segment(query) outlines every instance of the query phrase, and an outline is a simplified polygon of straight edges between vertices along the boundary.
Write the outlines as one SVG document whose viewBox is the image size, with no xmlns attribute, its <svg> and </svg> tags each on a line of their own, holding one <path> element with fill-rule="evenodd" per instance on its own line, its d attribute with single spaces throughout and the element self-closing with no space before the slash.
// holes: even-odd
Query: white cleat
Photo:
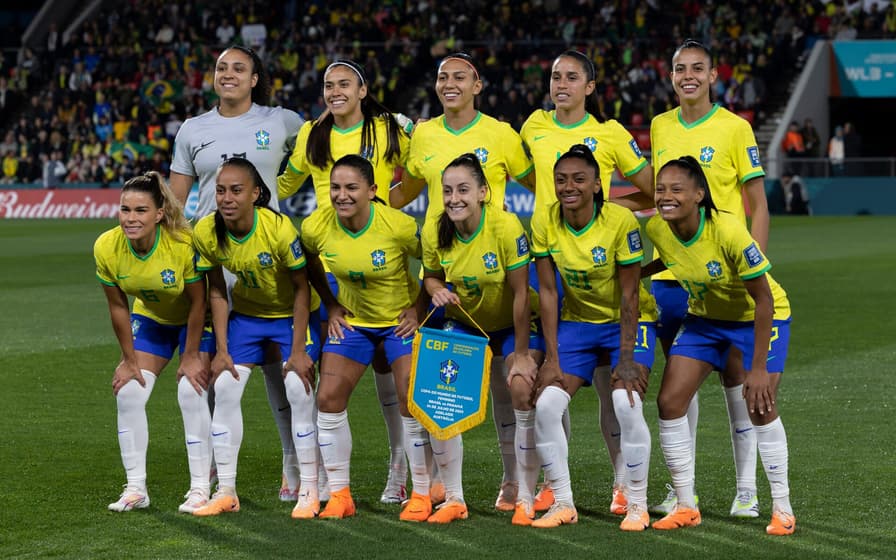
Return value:
<svg viewBox="0 0 896 560">
<path fill-rule="evenodd" d="M 147 508 L 150 504 L 150 500 L 147 492 L 145 488 L 139 488 L 125 485 L 125 488 L 117 502 L 109 503 L 108 507 L 109 511 L 122 512 L 130 511 L 134 509 L 142 509 Z"/>
<path fill-rule="evenodd" d="M 730 516 L 738 518 L 754 518 L 759 517 L 760 513 L 758 499 L 756 493 L 752 491 L 739 491 L 732 504 L 730 512 Z"/>
<path fill-rule="evenodd" d="M 192 514 L 197 509 L 204 506 L 208 503 L 208 492 L 200 488 L 191 488 L 185 496 L 186 500 L 179 506 L 178 511 L 181 513 Z"/>
</svg>

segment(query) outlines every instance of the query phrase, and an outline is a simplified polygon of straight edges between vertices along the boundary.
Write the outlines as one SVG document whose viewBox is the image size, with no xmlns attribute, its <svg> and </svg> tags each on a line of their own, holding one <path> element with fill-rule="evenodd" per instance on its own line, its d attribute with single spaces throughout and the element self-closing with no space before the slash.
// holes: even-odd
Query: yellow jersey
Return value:
<svg viewBox="0 0 896 560">
<path fill-rule="evenodd" d="M 700 227 L 692 240 L 681 240 L 672 231 L 668 224 L 657 214 L 647 222 L 646 231 L 659 253 L 660 258 L 679 283 L 688 293 L 688 312 L 704 318 L 730 321 L 753 321 L 755 317 L 755 304 L 742 282 L 768 273 L 771 265 L 739 217 L 717 212 L 708 220 L 701 209 Z M 783 288 L 768 274 L 768 279 L 774 301 L 774 319 L 786 320 L 790 317 L 790 305 Z"/>
<path fill-rule="evenodd" d="M 385 327 L 398 325 L 400 313 L 412 305 L 419 291 L 419 283 L 411 281 L 409 274 L 409 257 L 420 258 L 421 250 L 419 229 L 414 218 L 400 211 L 378 203 L 371 203 L 368 224 L 358 232 L 352 232 L 341 225 L 333 207 L 318 209 L 302 222 L 302 238 L 308 250 L 319 255 L 326 268 L 335 276 L 338 284 L 338 301 L 351 313 L 347 320 L 352 325 L 366 327 Z"/>
<path fill-rule="evenodd" d="M 513 293 L 506 281 L 507 272 L 529 265 L 530 257 L 528 238 L 517 216 L 490 205 L 484 205 L 479 227 L 469 239 L 463 239 L 456 234 L 451 246 L 445 249 L 438 248 L 438 220 L 425 222 L 422 235 L 424 269 L 434 272 L 444 271 L 447 282 L 453 283 L 462 306 L 487 333 L 513 326 Z M 454 306 L 447 306 L 445 315 L 467 325 L 470 320 Z"/>
<path fill-rule="evenodd" d="M 410 150 L 406 170 L 411 176 L 424 179 L 427 184 L 429 201 L 425 221 L 436 220 L 444 209 L 442 191 L 442 174 L 445 168 L 452 160 L 465 153 L 472 153 L 477 156 L 483 168 L 490 190 L 490 202 L 499 208 L 503 207 L 508 176 L 518 180 L 532 171 L 533 166 L 518 134 L 508 125 L 480 112 L 468 125 L 458 131 L 448 127 L 444 115 L 417 125 L 410 142 Z"/>
<path fill-rule="evenodd" d="M 231 293 L 233 311 L 249 316 L 263 318 L 275 318 L 292 317 L 295 300 L 295 292 L 291 277 L 291 271 L 303 268 L 306 262 L 297 230 L 288 217 L 277 214 L 268 209 L 255 208 L 253 227 L 243 238 L 237 238 L 228 232 L 224 247 L 219 247 L 215 231 L 214 214 L 201 218 L 194 230 L 194 245 L 198 254 L 197 270 L 206 272 L 220 265 L 238 277 Z M 319 306 L 319 299 L 312 289 L 311 311 Z"/>
<path fill-rule="evenodd" d="M 161 324 L 170 325 L 183 325 L 187 322 L 191 301 L 182 295 L 186 284 L 198 281 L 203 278 L 194 265 L 194 251 L 189 238 L 179 239 L 173 236 L 164 228 L 157 226 L 155 244 L 146 255 L 140 256 L 135 253 L 130 243 L 119 226 L 109 230 L 99 236 L 94 245 L 94 255 L 96 266 L 96 277 L 106 286 L 118 286 L 126 295 L 134 297 L 133 313 L 143 315 Z"/>
</svg>

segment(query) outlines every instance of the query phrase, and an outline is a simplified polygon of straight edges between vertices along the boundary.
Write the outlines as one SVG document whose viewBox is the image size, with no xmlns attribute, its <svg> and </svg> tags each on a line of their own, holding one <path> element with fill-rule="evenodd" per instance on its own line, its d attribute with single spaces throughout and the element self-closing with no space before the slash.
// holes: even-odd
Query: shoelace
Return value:
<svg viewBox="0 0 896 560">
<path fill-rule="evenodd" d="M 751 503 L 753 496 L 752 492 L 745 491 L 737 494 L 736 501 L 741 505 L 747 506 L 751 505 Z"/>
</svg>

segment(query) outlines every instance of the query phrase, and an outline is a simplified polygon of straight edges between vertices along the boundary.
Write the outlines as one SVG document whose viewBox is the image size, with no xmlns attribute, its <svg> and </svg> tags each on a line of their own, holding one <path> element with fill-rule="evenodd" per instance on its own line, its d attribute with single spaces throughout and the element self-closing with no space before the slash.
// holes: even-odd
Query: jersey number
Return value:
<svg viewBox="0 0 896 560">
<path fill-rule="evenodd" d="M 366 280 L 363 272 L 349 271 L 349 278 L 351 282 L 355 283 L 360 282 L 362 288 L 367 288 Z"/>
<path fill-rule="evenodd" d="M 688 297 L 698 300 L 703 300 L 705 295 L 708 290 L 707 284 L 703 282 L 695 281 L 682 280 L 681 283 L 690 296 Z"/>
<path fill-rule="evenodd" d="M 156 302 L 160 301 L 154 290 L 148 289 L 142 289 L 141 292 L 141 298 L 145 301 Z"/>
<path fill-rule="evenodd" d="M 249 288 L 258 288 L 260 287 L 254 272 L 250 271 L 236 271 L 235 273 L 239 278 L 243 285 Z"/>
<path fill-rule="evenodd" d="M 476 276 L 463 276 L 462 278 L 464 286 L 467 291 L 469 296 L 474 297 L 478 297 L 482 295 L 481 289 L 478 283 L 476 282 L 477 278 Z"/>
<path fill-rule="evenodd" d="M 588 280 L 588 276 L 587 271 L 581 270 L 576 270 L 564 268 L 564 274 L 568 285 L 574 288 L 587 290 L 591 290 L 592 286 Z"/>
</svg>

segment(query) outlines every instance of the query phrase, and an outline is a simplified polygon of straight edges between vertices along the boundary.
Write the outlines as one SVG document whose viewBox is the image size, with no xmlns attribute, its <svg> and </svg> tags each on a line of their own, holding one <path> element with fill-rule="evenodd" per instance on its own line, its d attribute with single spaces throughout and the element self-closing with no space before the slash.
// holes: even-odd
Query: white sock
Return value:
<svg viewBox="0 0 896 560">
<path fill-rule="evenodd" d="M 621 433 L 620 424 L 615 414 L 614 406 L 613 391 L 610 380 L 611 366 L 600 366 L 595 369 L 593 385 L 600 399 L 600 426 L 607 449 L 610 461 L 614 469 L 614 487 L 623 486 L 625 482 L 626 470 L 621 451 Z"/>
<path fill-rule="evenodd" d="M 759 452 L 765 472 L 770 484 L 773 509 L 792 514 L 792 509 L 789 498 L 788 467 L 788 450 L 786 433 L 780 417 L 765 426 L 755 426 Z"/>
<path fill-rule="evenodd" d="M 389 372 L 375 372 L 374 376 L 376 389 L 386 427 L 390 450 L 390 469 L 396 473 L 400 480 L 406 481 L 408 468 L 403 438 L 403 423 L 393 374 Z"/>
<path fill-rule="evenodd" d="M 685 507 L 696 508 L 694 493 L 694 460 L 692 452 L 690 432 L 687 415 L 679 418 L 670 420 L 659 419 L 659 429 L 660 443 L 666 464 L 670 471 L 673 485 L 677 493 L 678 503 Z"/>
<path fill-rule="evenodd" d="M 350 485 L 350 460 L 352 448 L 352 437 L 346 410 L 336 413 L 318 412 L 318 441 L 324 465 L 326 469 L 331 494 Z"/>
<path fill-rule="evenodd" d="M 211 426 L 212 443 L 218 471 L 219 487 L 228 487 L 235 488 L 236 482 L 238 456 L 243 435 L 243 420 L 241 410 L 241 398 L 251 373 L 251 368 L 236 364 L 235 368 L 240 380 L 234 379 L 230 371 L 225 370 L 218 377 L 215 383 L 216 399 L 216 404 Z"/>
<path fill-rule="evenodd" d="M 211 463 L 211 441 L 210 437 L 211 423 L 211 416 L 208 405 L 207 391 L 203 390 L 199 395 L 185 376 L 178 381 L 178 401 L 182 414 L 190 475 L 190 489 L 198 488 L 204 490 L 208 493 L 210 489 L 209 478 Z"/>
<path fill-rule="evenodd" d="M 446 500 L 464 502 L 464 496 L 462 484 L 463 450 L 462 436 L 458 435 L 446 440 L 439 440 L 434 437 L 430 438 L 433 458 L 438 465 L 441 478 L 445 486 Z"/>
<path fill-rule="evenodd" d="M 738 492 L 745 491 L 757 492 L 756 478 L 757 448 L 756 432 L 750 419 L 743 393 L 743 384 L 733 387 L 723 387 L 725 394 L 726 404 L 728 413 L 736 476 L 736 484 Z"/>
<path fill-rule="evenodd" d="M 497 433 L 503 468 L 503 481 L 515 481 L 517 476 L 517 466 L 514 443 L 516 427 L 516 421 L 512 400 L 506 380 L 506 366 L 503 357 L 494 356 L 491 363 L 490 386 L 492 401 L 492 414 Z"/>
<path fill-rule="evenodd" d="M 545 472 L 545 478 L 550 482 L 557 503 L 574 504 L 568 465 L 568 445 L 562 422 L 562 416 L 569 404 L 570 400 L 568 393 L 559 387 L 549 386 L 541 394 L 536 404 L 535 427 L 536 448 L 541 465 Z"/>
<path fill-rule="evenodd" d="M 526 501 L 532 503 L 536 484 L 540 470 L 540 464 L 535 442 L 535 409 L 526 411 L 520 410 L 514 410 L 516 419 L 515 448 L 515 453 L 518 472 L 517 479 L 519 481 L 518 500 Z"/>
<path fill-rule="evenodd" d="M 300 493 L 309 492 L 312 500 L 317 499 L 318 495 L 318 448 L 317 427 L 314 420 L 314 409 L 316 405 L 316 397 L 314 392 L 307 393 L 304 384 L 296 372 L 289 372 L 284 380 L 287 398 L 289 399 L 292 417 L 292 436 L 300 474 Z"/>
<path fill-rule="evenodd" d="M 429 497 L 430 485 L 430 470 L 428 466 L 432 461 L 432 451 L 429 434 L 414 417 L 401 417 L 404 434 L 403 440 L 411 473 L 413 491 Z"/>
<path fill-rule="evenodd" d="M 268 401 L 280 436 L 282 451 L 282 471 L 285 476 L 289 490 L 294 491 L 299 485 L 298 473 L 298 463 L 292 436 L 292 415 L 284 384 L 281 363 L 271 363 L 261 367 L 264 374 L 265 384 Z"/>
<path fill-rule="evenodd" d="M 145 387 L 140 385 L 136 380 L 131 380 L 120 389 L 116 397 L 117 405 L 117 418 L 118 436 L 122 461 L 126 474 L 128 486 L 142 489 L 146 489 L 146 457 L 149 437 L 148 430 L 148 425 L 145 407 L 156 381 L 156 375 L 150 371 L 141 369 L 141 373 L 145 382 Z"/>
<path fill-rule="evenodd" d="M 621 431 L 620 447 L 626 475 L 625 483 L 626 489 L 626 497 L 630 503 L 637 504 L 646 509 L 647 505 L 647 487 L 650 457 L 651 438 L 649 429 L 643 415 L 643 405 L 640 396 L 636 393 L 632 394 L 635 404 L 634 408 L 630 405 L 627 392 L 623 389 L 615 389 L 612 394 L 614 407 Z"/>
</svg>

